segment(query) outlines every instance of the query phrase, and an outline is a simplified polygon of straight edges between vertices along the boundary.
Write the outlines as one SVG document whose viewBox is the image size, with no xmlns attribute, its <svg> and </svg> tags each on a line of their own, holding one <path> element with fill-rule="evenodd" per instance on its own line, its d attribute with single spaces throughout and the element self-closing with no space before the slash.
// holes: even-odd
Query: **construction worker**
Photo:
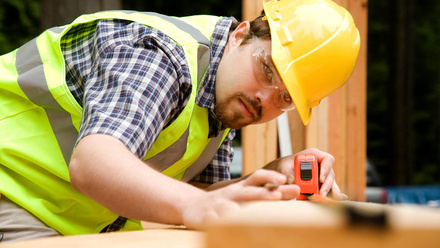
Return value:
<svg viewBox="0 0 440 248">
<path fill-rule="evenodd" d="M 4 241 L 9 241 L 56 235 L 68 235 L 142 229 L 140 220 L 185 225 L 189 228 L 200 228 L 223 213 L 239 207 L 240 202 L 259 200 L 290 200 L 298 196 L 300 189 L 293 182 L 293 156 L 278 159 L 247 177 L 230 180 L 229 167 L 233 155 L 231 145 L 236 129 L 252 124 L 266 122 L 295 107 L 305 125 L 309 122 L 312 107 L 329 94 L 344 84 L 354 68 L 359 48 L 359 34 L 349 13 L 330 0 L 283 0 L 263 2 L 265 13 L 251 22 L 238 22 L 233 18 L 209 16 L 172 17 L 151 13 L 112 11 L 80 16 L 71 24 L 50 29 L 16 50 L 0 57 L 0 234 Z M 309 149 L 303 152 L 316 154 L 320 163 L 322 187 L 320 193 L 326 196 L 331 190 L 334 199 L 348 198 L 338 188 L 332 168 L 334 158 L 323 150 Z M 263 186 L 268 183 L 281 185 L 270 190 Z"/>
</svg>

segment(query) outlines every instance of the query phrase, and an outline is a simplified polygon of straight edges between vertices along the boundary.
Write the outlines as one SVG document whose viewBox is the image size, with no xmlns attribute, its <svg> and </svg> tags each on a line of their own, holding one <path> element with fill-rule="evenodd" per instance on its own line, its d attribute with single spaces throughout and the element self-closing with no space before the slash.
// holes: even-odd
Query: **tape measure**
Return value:
<svg viewBox="0 0 440 248">
<path fill-rule="evenodd" d="M 319 186 L 320 188 L 319 179 L 319 168 L 317 159 L 314 154 L 298 154 L 295 156 L 294 163 L 295 183 L 299 186 L 301 191 L 296 200 L 308 200 L 308 197 L 315 194 L 319 194 Z"/>
</svg>

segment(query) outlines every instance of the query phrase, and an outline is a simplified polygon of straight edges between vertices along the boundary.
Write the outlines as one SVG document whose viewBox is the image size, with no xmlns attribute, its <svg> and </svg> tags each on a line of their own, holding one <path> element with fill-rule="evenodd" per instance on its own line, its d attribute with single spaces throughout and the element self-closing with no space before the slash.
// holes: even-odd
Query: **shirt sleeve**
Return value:
<svg viewBox="0 0 440 248">
<path fill-rule="evenodd" d="M 231 179 L 230 172 L 230 163 L 232 162 L 234 153 L 233 154 L 232 141 L 235 136 L 236 130 L 230 130 L 230 131 L 224 140 L 219 149 L 208 166 L 204 170 L 201 174 L 193 179 L 193 181 L 204 183 L 212 184 L 217 182 Z"/>
<path fill-rule="evenodd" d="M 90 134 L 106 134 L 116 138 L 126 145 L 128 149 L 142 159 L 155 141 L 161 130 L 177 116 L 182 106 L 186 105 L 188 99 L 182 96 L 189 95 L 191 91 L 189 73 L 181 63 L 184 56 L 182 49 L 173 42 L 169 37 L 154 29 L 135 23 L 130 23 L 122 21 L 104 20 L 99 23 L 96 29 L 94 50 L 91 54 L 91 72 L 85 80 L 84 103 L 84 111 L 78 140 Z"/>
</svg>

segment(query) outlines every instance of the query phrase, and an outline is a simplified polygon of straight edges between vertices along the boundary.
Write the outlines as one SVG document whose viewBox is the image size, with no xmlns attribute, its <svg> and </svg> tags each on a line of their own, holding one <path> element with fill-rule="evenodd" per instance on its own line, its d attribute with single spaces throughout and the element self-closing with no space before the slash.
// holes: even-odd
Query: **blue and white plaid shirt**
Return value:
<svg viewBox="0 0 440 248">
<path fill-rule="evenodd" d="M 66 65 L 66 83 L 76 99 L 83 107 L 83 115 L 78 140 L 90 134 L 103 134 L 110 135 L 118 139 L 141 160 L 156 140 L 160 132 L 178 116 L 189 100 L 192 86 L 187 63 L 183 50 L 165 34 L 153 28 L 136 23 L 123 20 L 102 20 L 74 26 L 62 39 L 61 45 Z M 211 52 L 209 69 L 196 98 L 197 105 L 213 110 L 215 101 L 215 83 L 216 71 L 227 41 L 229 29 L 233 18 L 222 18 L 217 25 L 211 39 Z M 236 133 L 232 130 L 209 165 L 195 180 L 200 182 L 209 183 L 230 179 L 229 166 L 233 156 L 231 143 Z M 218 133 L 221 125 L 215 118 L 211 118 L 210 133 Z"/>
</svg>

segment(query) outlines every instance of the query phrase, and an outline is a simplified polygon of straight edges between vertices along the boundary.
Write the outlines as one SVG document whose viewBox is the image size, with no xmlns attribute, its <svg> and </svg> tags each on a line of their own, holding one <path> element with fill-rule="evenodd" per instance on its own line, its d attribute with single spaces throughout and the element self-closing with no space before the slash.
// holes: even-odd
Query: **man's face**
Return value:
<svg viewBox="0 0 440 248">
<path fill-rule="evenodd" d="M 262 87 L 261 79 L 255 69 L 254 63 L 252 55 L 253 50 L 252 41 L 240 46 L 243 34 L 246 30 L 248 23 L 244 22 L 230 35 L 225 51 L 219 65 L 216 77 L 216 98 L 215 113 L 225 127 L 236 129 L 243 127 L 250 124 L 263 123 L 272 120 L 284 112 L 274 105 L 274 98 L 277 93 L 275 90 Z M 261 45 L 267 51 L 271 50 L 271 42 L 268 40 L 261 40 Z"/>
</svg>

